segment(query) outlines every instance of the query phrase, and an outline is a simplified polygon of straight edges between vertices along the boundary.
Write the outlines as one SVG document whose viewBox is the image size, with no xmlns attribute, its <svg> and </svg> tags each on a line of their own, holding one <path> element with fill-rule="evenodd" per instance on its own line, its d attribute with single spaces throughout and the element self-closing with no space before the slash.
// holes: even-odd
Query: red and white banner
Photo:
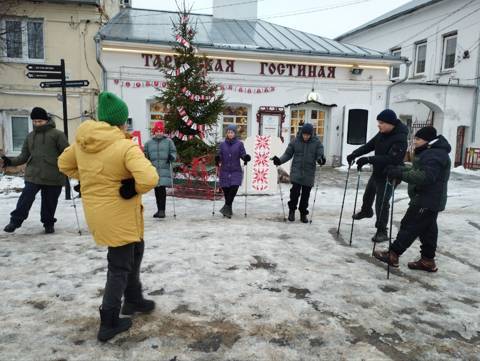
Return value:
<svg viewBox="0 0 480 361">
<path fill-rule="evenodd" d="M 265 191 L 269 189 L 269 178 L 270 164 L 269 159 L 271 155 L 271 136 L 256 136 L 254 150 L 253 169 L 253 173 L 252 188 L 257 191 Z"/>
<path fill-rule="evenodd" d="M 176 41 L 186 48 L 191 48 L 191 45 L 189 41 L 184 38 L 180 35 L 176 35 Z"/>
</svg>

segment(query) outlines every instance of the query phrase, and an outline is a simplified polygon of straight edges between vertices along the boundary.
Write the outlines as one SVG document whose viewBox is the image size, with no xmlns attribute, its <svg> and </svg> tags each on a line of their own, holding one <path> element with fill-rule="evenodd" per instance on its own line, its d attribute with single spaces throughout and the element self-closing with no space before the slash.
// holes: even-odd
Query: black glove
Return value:
<svg viewBox="0 0 480 361">
<path fill-rule="evenodd" d="M 397 181 L 401 181 L 402 177 L 402 167 L 389 167 L 387 174 L 388 179 L 392 182 L 396 180 Z"/>
<path fill-rule="evenodd" d="M 125 179 L 121 181 L 122 185 L 119 190 L 119 192 L 122 198 L 126 199 L 130 199 L 134 197 L 137 193 L 135 189 L 135 180 L 132 178 L 128 179 Z"/>
<path fill-rule="evenodd" d="M 248 165 L 246 164 L 251 161 L 251 156 L 248 154 L 247 154 L 243 156 L 244 165 Z"/>
<path fill-rule="evenodd" d="M 275 166 L 277 166 L 281 165 L 281 162 L 280 158 L 279 158 L 276 156 L 275 155 L 272 159 L 273 162 Z"/>
<path fill-rule="evenodd" d="M 355 160 L 356 156 L 352 153 L 350 154 L 346 157 L 349 167 L 350 166 L 351 166 Z"/>
<path fill-rule="evenodd" d="M 215 157 L 215 165 L 218 167 L 220 164 L 220 157 L 221 156 L 217 155 Z"/>
<path fill-rule="evenodd" d="M 81 197 L 80 182 L 73 187 L 73 188 L 78 194 L 78 198 L 82 198 Z"/>
<path fill-rule="evenodd" d="M 326 163 L 326 158 L 322 155 L 318 160 L 317 158 L 317 163 L 321 166 L 325 165 Z"/>
<path fill-rule="evenodd" d="M 6 157 L 7 156 L 2 156 L 1 158 L 3 161 L 3 168 L 10 166 L 12 162 L 11 162 L 10 158 Z"/>
<path fill-rule="evenodd" d="M 360 157 L 356 162 L 358 171 L 359 170 L 361 170 L 363 166 L 369 163 L 370 163 L 369 158 L 370 157 Z"/>
</svg>

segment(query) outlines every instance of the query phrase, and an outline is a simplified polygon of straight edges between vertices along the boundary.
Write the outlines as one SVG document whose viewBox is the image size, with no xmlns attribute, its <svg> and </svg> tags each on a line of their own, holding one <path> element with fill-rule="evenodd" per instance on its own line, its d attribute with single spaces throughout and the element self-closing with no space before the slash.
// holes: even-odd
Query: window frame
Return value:
<svg viewBox="0 0 480 361">
<path fill-rule="evenodd" d="M 455 69 L 455 61 L 456 53 L 458 42 L 458 36 L 457 32 L 453 32 L 453 33 L 444 34 L 442 37 L 443 41 L 442 48 L 441 72 L 447 72 Z M 455 46 L 454 59 L 453 66 L 449 68 L 446 68 L 445 65 L 447 44 L 448 40 L 452 39 L 455 38 Z"/>
<path fill-rule="evenodd" d="M 390 69 L 390 78 L 391 80 L 395 80 L 400 78 L 400 65 L 392 65 Z M 390 54 L 394 57 L 397 52 L 399 57 L 401 56 L 401 47 L 397 47 L 390 50 Z M 397 70 L 398 70 L 398 75 L 396 76 L 394 76 L 394 71 Z"/>
<path fill-rule="evenodd" d="M 2 48 L 0 51 L 0 61 L 4 62 L 21 63 L 44 63 L 46 59 L 45 32 L 45 22 L 44 18 L 38 18 L 18 17 L 10 16 L 0 20 L 0 32 L 6 32 L 6 21 L 18 21 L 21 23 L 22 39 L 21 50 L 22 48 L 22 57 L 7 57 L 6 40 L 6 34 L 4 39 L 0 39 L 0 42 L 2 42 Z M 42 23 L 42 38 L 43 58 L 29 58 L 29 53 L 28 23 Z"/>
<path fill-rule="evenodd" d="M 426 39 L 425 40 L 415 43 L 415 56 L 414 71 L 414 75 L 417 76 L 425 75 L 427 66 L 426 68 L 427 50 L 428 48 Z M 423 72 L 419 72 L 417 71 L 419 58 L 418 59 L 419 49 L 424 46 L 425 48 L 425 56 L 424 63 L 425 61 Z"/>
<path fill-rule="evenodd" d="M 237 128 L 238 139 L 243 141 L 249 137 L 250 129 L 250 123 L 251 109 L 250 105 L 238 103 L 226 103 L 224 109 L 229 107 L 234 108 L 245 108 L 247 113 L 246 115 L 224 114 L 223 109 L 221 113 L 219 113 L 218 121 L 219 125 L 219 134 L 217 134 L 217 138 L 221 139 L 225 138 L 225 134 L 224 127 L 225 124 L 235 124 Z M 240 136 L 240 131 L 238 131 L 239 125 L 240 124 L 236 122 L 237 118 L 246 118 L 245 126 L 246 130 L 244 136 L 245 137 Z M 233 122 L 229 122 L 225 123 L 224 120 L 226 118 L 233 118 Z"/>
<path fill-rule="evenodd" d="M 33 129 L 33 125 L 29 113 L 22 111 L 14 111 L 12 112 L 7 112 L 4 119 L 6 120 L 5 124 L 6 156 L 16 156 L 20 154 L 22 150 L 13 150 L 13 126 L 12 122 L 14 117 L 27 117 L 28 129 L 27 136 Z"/>
</svg>

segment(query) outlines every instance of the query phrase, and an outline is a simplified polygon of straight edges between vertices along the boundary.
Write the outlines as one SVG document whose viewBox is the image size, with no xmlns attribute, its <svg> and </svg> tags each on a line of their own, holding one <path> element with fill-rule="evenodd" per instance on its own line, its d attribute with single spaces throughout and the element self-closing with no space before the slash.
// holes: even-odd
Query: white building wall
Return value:
<svg viewBox="0 0 480 361">
<path fill-rule="evenodd" d="M 446 114 L 444 121 L 445 128 L 440 130 L 445 133 L 455 132 L 458 124 L 467 126 L 469 135 L 466 139 L 466 146 L 480 146 L 480 113 L 473 110 L 478 104 L 478 94 L 475 96 L 475 87 L 479 85 L 480 43 L 480 0 L 461 0 L 449 1 L 445 0 L 388 22 L 346 37 L 340 37 L 341 41 L 381 51 L 389 52 L 394 49 L 401 48 L 401 56 L 406 57 L 412 61 L 407 83 L 433 83 L 466 86 L 465 92 L 453 91 L 449 94 L 449 90 L 445 91 L 444 87 L 434 87 L 422 88 L 425 94 L 416 94 L 420 100 L 432 98 L 429 93 L 434 92 L 438 97 L 436 103 L 442 112 Z M 455 66 L 452 70 L 442 71 L 444 35 L 457 32 L 457 42 Z M 427 45 L 425 74 L 419 75 L 414 74 L 416 44 L 421 41 L 426 41 Z M 400 114 L 407 114 L 413 110 L 412 117 L 422 119 L 426 113 L 420 109 L 413 108 L 407 103 L 392 102 L 390 106 Z M 398 94 L 403 89 L 411 90 L 410 86 L 404 87 L 403 85 L 395 88 L 394 92 Z M 405 74 L 405 67 L 401 67 L 400 80 Z M 459 121 L 457 113 L 461 113 L 463 118 Z M 476 127 L 474 135 L 472 127 Z"/>
<path fill-rule="evenodd" d="M 350 67 L 339 63 L 335 71 L 335 78 L 290 77 L 283 75 L 269 74 L 265 65 L 263 69 L 265 74 L 261 74 L 261 61 L 244 61 L 236 59 L 235 64 L 235 72 L 211 72 L 210 76 L 215 82 L 251 88 L 274 87 L 274 91 L 268 93 L 254 94 L 241 93 L 237 91 L 225 90 L 226 103 L 246 104 L 249 108 L 248 123 L 248 132 L 250 136 L 258 134 L 258 124 L 256 120 L 256 114 L 260 106 L 272 106 L 283 107 L 288 104 L 306 101 L 307 96 L 313 87 L 319 95 L 319 101 L 325 104 L 336 104 L 336 107 L 327 107 L 327 118 L 324 140 L 327 160 L 330 164 L 336 156 L 345 158 L 346 154 L 342 144 L 344 111 L 345 107 L 352 104 L 359 104 L 370 109 L 368 137 L 372 136 L 377 132 L 376 123 L 376 116 L 385 106 L 385 93 L 388 82 L 388 69 L 379 65 L 376 69 L 365 68 L 361 76 L 352 76 Z M 148 102 L 155 99 L 155 95 L 161 91 L 145 86 L 145 81 L 163 81 L 162 73 L 153 67 L 145 66 L 145 62 L 140 53 L 103 51 L 102 61 L 107 70 L 108 90 L 119 94 L 128 103 L 134 129 L 141 131 L 143 143 L 149 138 L 149 109 Z M 290 113 L 287 108 L 283 134 L 288 136 L 290 127 Z M 322 65 L 322 59 L 309 59 L 314 62 Z M 140 87 L 131 86 L 137 82 L 143 82 Z M 289 141 L 289 137 L 285 136 L 285 148 Z M 126 81 L 130 81 L 130 87 L 125 86 Z M 331 64 L 331 60 L 324 62 Z"/>
</svg>

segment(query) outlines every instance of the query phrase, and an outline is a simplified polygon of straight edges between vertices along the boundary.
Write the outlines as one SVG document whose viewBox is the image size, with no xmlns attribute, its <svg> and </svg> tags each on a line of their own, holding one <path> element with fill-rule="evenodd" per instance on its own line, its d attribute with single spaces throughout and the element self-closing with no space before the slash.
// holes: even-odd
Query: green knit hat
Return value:
<svg viewBox="0 0 480 361">
<path fill-rule="evenodd" d="M 121 99 L 114 94 L 110 92 L 100 92 L 98 99 L 98 120 L 106 122 L 112 125 L 117 126 L 125 124 L 128 118 L 128 107 L 126 103 Z"/>
</svg>

